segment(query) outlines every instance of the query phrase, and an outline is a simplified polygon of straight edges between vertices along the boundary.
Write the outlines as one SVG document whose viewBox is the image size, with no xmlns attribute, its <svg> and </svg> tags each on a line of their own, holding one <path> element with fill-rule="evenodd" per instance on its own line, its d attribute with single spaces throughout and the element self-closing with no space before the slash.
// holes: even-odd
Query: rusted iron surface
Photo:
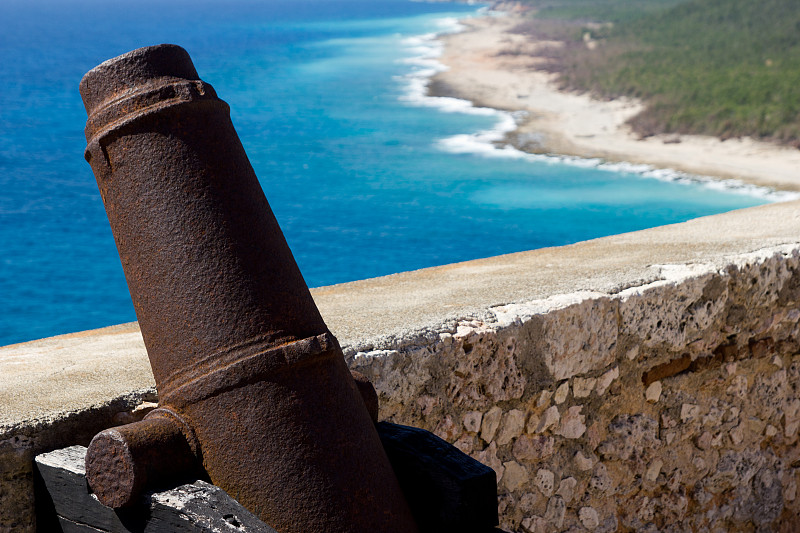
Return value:
<svg viewBox="0 0 800 533">
<path fill-rule="evenodd" d="M 144 487 L 157 487 L 161 482 L 187 480 L 197 476 L 199 468 L 198 445 L 192 431 L 178 415 L 169 409 L 160 408 L 153 411 L 142 421 L 105 430 L 93 438 L 86 461 L 86 476 L 90 486 L 100 502 L 114 508 L 127 507 L 137 502 Z"/>
<path fill-rule="evenodd" d="M 186 421 L 198 443 L 197 452 L 211 480 L 280 532 L 413 532 L 417 529 L 361 396 L 345 364 L 336 339 L 327 330 L 274 217 L 231 122 L 227 104 L 218 99 L 212 87 L 200 80 L 186 51 L 172 44 L 137 49 L 102 64 L 85 75 L 80 87 L 88 115 L 86 160 L 92 165 L 109 218 L 163 406 Z M 104 455 L 123 454 L 113 439 L 106 439 L 89 450 L 87 465 Z M 90 483 L 99 491 L 114 483 L 110 476 L 99 475 Z M 152 420 L 129 431 L 152 433 Z"/>
</svg>

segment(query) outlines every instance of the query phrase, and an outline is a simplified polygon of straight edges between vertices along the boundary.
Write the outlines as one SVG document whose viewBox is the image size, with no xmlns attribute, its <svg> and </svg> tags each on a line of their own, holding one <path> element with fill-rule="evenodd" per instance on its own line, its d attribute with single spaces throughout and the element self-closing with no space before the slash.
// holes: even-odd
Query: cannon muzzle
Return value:
<svg viewBox="0 0 800 533">
<path fill-rule="evenodd" d="M 324 323 L 254 173 L 230 119 L 229 108 L 208 84 L 200 80 L 187 52 L 174 44 L 138 49 L 100 64 L 84 76 L 79 88 L 88 113 L 86 158 L 93 169 L 108 215 L 159 392 L 160 408 L 141 422 L 105 431 L 94 438 L 86 458 L 88 483 L 104 504 L 119 507 L 131 504 L 145 483 L 198 462 L 212 481 L 281 533 L 338 532 L 416 532 L 415 524 L 367 410 L 336 341 Z"/>
</svg>

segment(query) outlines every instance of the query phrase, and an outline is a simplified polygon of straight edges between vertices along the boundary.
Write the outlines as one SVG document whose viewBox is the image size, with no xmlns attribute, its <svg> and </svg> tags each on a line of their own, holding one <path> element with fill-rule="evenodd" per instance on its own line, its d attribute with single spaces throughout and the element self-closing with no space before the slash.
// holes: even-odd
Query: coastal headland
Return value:
<svg viewBox="0 0 800 533">
<path fill-rule="evenodd" d="M 788 191 L 800 191 L 800 150 L 744 137 L 721 140 L 712 136 L 664 134 L 642 138 L 625 123 L 643 109 L 643 103 L 633 99 L 597 100 L 588 95 L 560 90 L 556 82 L 556 75 L 542 69 L 542 58 L 536 55 L 545 47 L 559 44 L 534 39 L 530 35 L 514 32 L 524 16 L 513 2 L 494 5 L 495 12 L 486 16 L 461 20 L 465 31 L 441 36 L 444 46 L 440 60 L 447 68 L 432 78 L 429 87 L 431 96 L 451 96 L 471 101 L 476 106 L 511 111 L 525 111 L 517 119 L 517 128 L 508 134 L 503 142 L 526 152 L 602 159 L 607 161 L 637 163 L 723 179 L 736 179 L 746 183 Z"/>
</svg>

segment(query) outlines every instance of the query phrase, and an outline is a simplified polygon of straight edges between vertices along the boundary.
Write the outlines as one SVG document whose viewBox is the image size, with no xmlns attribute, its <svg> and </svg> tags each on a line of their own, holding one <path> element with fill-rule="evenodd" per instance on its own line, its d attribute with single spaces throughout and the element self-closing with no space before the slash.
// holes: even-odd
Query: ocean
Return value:
<svg viewBox="0 0 800 533">
<path fill-rule="evenodd" d="M 233 122 L 309 286 L 321 286 L 500 254 L 551 246 L 646 228 L 773 201 L 781 197 L 757 188 L 724 186 L 672 172 L 631 165 L 606 165 L 599 161 L 529 155 L 494 145 L 513 124 L 513 114 L 472 107 L 467 101 L 426 97 L 425 82 L 438 68 L 436 34 L 458 30 L 457 19 L 474 15 L 486 6 L 401 0 L 191 0 L 115 2 L 104 0 L 2 0 L 0 10 L 0 345 L 136 320 L 93 173 L 83 159 L 85 113 L 76 86 L 84 73 L 104 60 L 142 46 L 167 42 L 181 45 L 189 51 L 200 74 L 231 107 Z"/>
</svg>

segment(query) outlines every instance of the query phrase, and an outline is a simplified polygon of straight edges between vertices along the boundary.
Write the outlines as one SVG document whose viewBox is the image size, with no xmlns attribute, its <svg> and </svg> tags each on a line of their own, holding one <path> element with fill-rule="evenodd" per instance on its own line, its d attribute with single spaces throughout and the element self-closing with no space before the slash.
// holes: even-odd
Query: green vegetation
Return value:
<svg viewBox="0 0 800 533">
<path fill-rule="evenodd" d="M 618 23 L 622 23 L 641 18 L 649 14 L 658 13 L 686 1 L 687 0 L 529 0 L 521 2 L 536 8 L 536 17 L 540 19 L 548 19 L 580 21 L 598 21 Z"/>
<path fill-rule="evenodd" d="M 648 109 L 630 122 L 641 135 L 661 133 L 700 133 L 727 138 L 746 135 L 791 144 L 800 148 L 800 0 L 528 0 L 537 10 L 536 18 L 520 26 L 519 31 L 531 32 L 540 37 L 566 41 L 565 46 L 548 50 L 550 69 L 559 72 L 564 87 L 590 92 L 601 98 L 628 96 L 640 98 L 647 103 Z M 585 40 L 590 38 L 594 43 L 590 50 Z M 612 24 L 597 24 L 605 20 Z"/>
</svg>

